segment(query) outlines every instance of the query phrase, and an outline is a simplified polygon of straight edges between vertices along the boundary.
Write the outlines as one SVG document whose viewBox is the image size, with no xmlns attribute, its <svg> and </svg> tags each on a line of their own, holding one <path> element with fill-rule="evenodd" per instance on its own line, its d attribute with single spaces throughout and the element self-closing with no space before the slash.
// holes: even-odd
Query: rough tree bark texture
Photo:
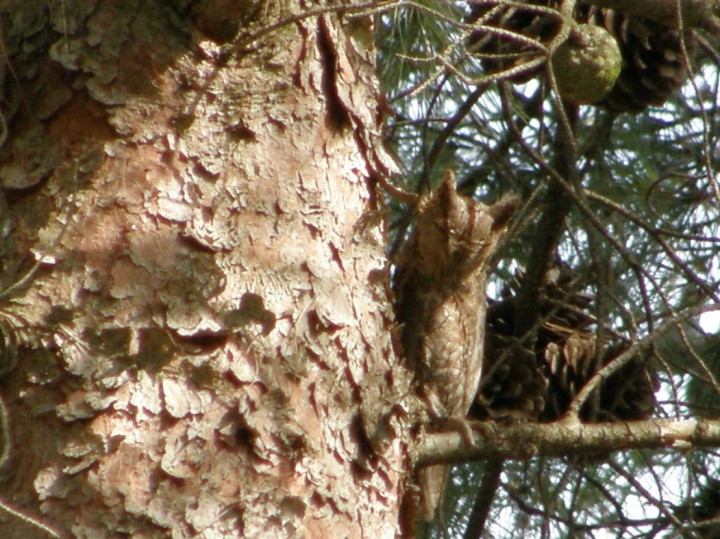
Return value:
<svg viewBox="0 0 720 539">
<path fill-rule="evenodd" d="M 0 385 L 9 412 L 12 458 L 0 487 L 1 498 L 74 537 L 393 537 L 397 532 L 397 513 L 408 463 L 403 443 L 394 441 L 385 446 L 383 458 L 370 458 L 364 433 L 405 387 L 408 378 L 397 368 L 390 341 L 392 317 L 387 290 L 388 278 L 374 180 L 388 165 L 377 146 L 378 116 L 370 20 L 328 14 L 300 19 L 230 53 L 226 42 L 237 27 L 243 35 L 315 6 L 310 1 L 181 2 L 12 0 L 0 6 L 2 115 L 8 129 L 0 151 L 3 286 L 18 280 L 37 259 L 44 262 L 32 280 L 0 299 L 0 319 L 18 343 L 18 363 Z M 1 514 L 0 537 L 45 536 L 24 522 Z"/>
</svg>

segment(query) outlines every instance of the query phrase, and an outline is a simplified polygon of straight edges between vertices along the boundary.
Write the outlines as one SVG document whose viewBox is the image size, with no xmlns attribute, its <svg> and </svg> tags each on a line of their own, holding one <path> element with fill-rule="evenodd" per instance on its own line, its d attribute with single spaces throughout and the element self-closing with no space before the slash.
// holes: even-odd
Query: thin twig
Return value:
<svg viewBox="0 0 720 539">
<path fill-rule="evenodd" d="M 57 530 L 42 522 L 37 518 L 21 510 L 15 508 L 7 502 L 0 498 L 0 508 L 13 516 L 30 525 L 37 528 L 51 536 L 57 539 L 62 539 L 63 535 Z"/>
</svg>

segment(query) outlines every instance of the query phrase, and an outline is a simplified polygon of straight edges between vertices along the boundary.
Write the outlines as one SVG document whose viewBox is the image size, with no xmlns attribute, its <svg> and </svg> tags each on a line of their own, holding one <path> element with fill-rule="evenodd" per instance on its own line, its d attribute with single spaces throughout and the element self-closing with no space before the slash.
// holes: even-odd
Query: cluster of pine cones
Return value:
<svg viewBox="0 0 720 539">
<path fill-rule="evenodd" d="M 478 419 L 553 421 L 562 417 L 578 392 L 597 371 L 627 350 L 629 344 L 618 339 L 598 341 L 597 333 L 589 331 L 595 320 L 586 313 L 593 296 L 578 291 L 571 272 L 564 265 L 552 269 L 548 277 L 540 307 L 540 321 L 533 343 L 523 342 L 516 337 L 515 325 L 519 307 L 516 293 L 518 287 L 517 280 L 503 290 L 503 298 L 488 307 L 484 373 L 476 404 L 470 414 Z M 656 404 L 657 376 L 646 357 L 636 356 L 604 381 L 585 404 L 580 415 L 584 421 L 623 421 L 645 419 L 651 416 Z"/>
<path fill-rule="evenodd" d="M 604 29 L 617 43 L 621 57 L 619 74 L 603 97 L 593 103 L 617 112 L 639 113 L 648 107 L 662 105 L 686 80 L 688 72 L 682 45 L 692 53 L 694 41 L 693 35 L 689 32 L 682 36 L 676 28 L 667 27 L 645 18 L 628 15 L 618 11 L 580 4 L 575 13 L 576 29 L 592 26 Z M 531 45 L 529 40 L 548 45 L 561 29 L 561 18 L 548 11 L 558 8 L 558 0 L 528 0 L 523 7 L 504 5 L 489 0 L 485 2 L 472 2 L 468 21 L 480 26 L 468 39 L 468 52 L 480 58 L 486 73 L 507 72 L 512 82 L 525 82 L 541 74 L 542 65 L 514 74 L 521 66 L 542 55 L 541 50 Z M 575 69 L 564 65 L 565 70 Z"/>
</svg>

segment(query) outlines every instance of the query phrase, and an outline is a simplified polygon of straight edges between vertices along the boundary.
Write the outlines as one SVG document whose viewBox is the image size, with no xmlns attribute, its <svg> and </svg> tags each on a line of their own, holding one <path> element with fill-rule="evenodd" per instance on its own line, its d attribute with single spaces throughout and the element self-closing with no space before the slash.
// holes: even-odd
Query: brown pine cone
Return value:
<svg viewBox="0 0 720 539">
<path fill-rule="evenodd" d="M 599 419 L 603 421 L 627 421 L 647 419 L 651 416 L 657 404 L 655 394 L 660 384 L 655 369 L 648 365 L 647 357 L 639 356 L 632 359 L 602 383 L 600 402 Z M 629 347 L 625 344 L 620 344 L 606 349 L 603 365 L 607 364 L 624 352 Z"/>
<path fill-rule="evenodd" d="M 598 370 L 595 349 L 595 336 L 587 332 L 577 331 L 567 328 L 566 334 L 559 339 L 551 341 L 544 347 L 543 356 L 543 369 L 549 381 L 546 398 L 547 404 L 541 416 L 542 421 L 555 421 L 564 415 L 573 399 L 591 376 Z M 591 403 L 587 403 L 583 411 L 585 416 L 590 414 Z"/>
<path fill-rule="evenodd" d="M 580 7 L 576 13 L 577 29 L 595 26 L 605 29 L 619 45 L 622 61 L 620 72 L 610 92 L 602 98 L 613 70 L 603 64 L 599 72 L 600 83 L 595 83 L 594 63 L 585 69 L 573 54 L 556 54 L 558 63 L 563 64 L 555 70 L 561 92 L 578 103 L 591 103 L 601 99 L 596 104 L 617 112 L 639 113 L 648 107 L 661 105 L 684 84 L 688 76 L 688 69 L 683 55 L 681 36 L 677 29 L 665 26 L 651 20 L 614 10 L 594 7 Z M 472 32 L 468 40 L 468 52 L 480 58 L 486 72 L 494 74 L 516 69 L 530 61 L 542 58 L 543 52 L 529 44 L 528 39 L 547 45 L 557 34 L 561 26 L 559 17 L 532 8 L 557 9 L 557 0 L 529 0 L 526 7 L 511 6 L 487 2 L 471 4 L 467 22 L 479 24 L 485 27 Z M 544 66 L 540 64 L 528 69 L 501 77 L 521 84 L 544 74 Z M 695 41 L 691 33 L 686 33 L 685 44 L 691 56 L 695 48 Z M 560 48 L 572 51 L 572 42 Z M 564 62 L 564 56 L 569 56 L 570 62 Z M 512 34 L 518 34 L 526 39 L 521 39 Z"/>
<path fill-rule="evenodd" d="M 486 374 L 480 388 L 478 402 L 473 411 L 473 417 L 480 419 L 492 418 L 498 420 L 510 419 L 515 420 L 537 420 L 545 406 L 544 398 L 548 382 L 540 370 L 534 353 L 521 345 L 517 340 L 490 331 L 487 335 L 483 370 Z"/>
<path fill-rule="evenodd" d="M 515 334 L 517 308 L 515 292 L 519 289 L 520 273 L 503 291 L 503 299 L 490 305 L 487 310 L 484 373 L 477 401 L 471 414 L 479 419 L 496 418 L 553 421 L 562 417 L 577 394 L 598 371 L 629 348 L 627 343 L 604 345 L 598 351 L 596 335 L 588 330 L 595 320 L 585 311 L 594 298 L 577 290 L 576 279 L 567 267 L 560 264 L 548 272 L 539 309 L 542 321 L 533 344 L 518 341 Z M 633 358 L 617 372 L 604 381 L 583 407 L 580 416 L 585 421 L 622 421 L 644 419 L 651 415 L 656 405 L 655 394 L 658 384 L 657 375 L 644 356 Z"/>
<path fill-rule="evenodd" d="M 488 27 L 473 32 L 468 39 L 468 52 L 480 58 L 484 69 L 489 73 L 498 73 L 509 69 L 516 68 L 533 59 L 542 57 L 542 51 L 505 32 L 511 32 L 541 43 L 546 44 L 556 35 L 560 28 L 560 18 L 519 7 L 488 3 L 474 4 L 469 6 L 471 12 L 465 21 L 470 24 L 475 23 Z M 516 83 L 526 82 L 542 73 L 544 69 L 543 65 L 539 65 L 534 68 L 506 78 Z M 530 6 L 536 6 L 557 8 L 557 0 L 533 0 L 526 3 Z"/>
<path fill-rule="evenodd" d="M 619 112 L 639 113 L 648 107 L 661 105 L 684 84 L 688 76 L 688 71 L 682 50 L 681 36 L 677 29 L 664 26 L 650 20 L 607 9 L 592 8 L 587 16 L 588 21 L 605 28 L 615 37 L 619 44 L 622 57 L 622 67 L 614 87 L 600 104 L 608 109 Z M 687 48 L 691 55 L 694 48 L 694 40 L 689 33 L 685 38 Z"/>
</svg>

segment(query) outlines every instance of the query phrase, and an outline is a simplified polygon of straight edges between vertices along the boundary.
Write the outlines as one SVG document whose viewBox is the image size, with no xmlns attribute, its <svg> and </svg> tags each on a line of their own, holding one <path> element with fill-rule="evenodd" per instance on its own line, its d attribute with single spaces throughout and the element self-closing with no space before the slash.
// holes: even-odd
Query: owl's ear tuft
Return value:
<svg viewBox="0 0 720 539">
<path fill-rule="evenodd" d="M 456 189 L 456 178 L 454 173 L 451 169 L 447 169 L 444 174 L 441 184 L 437 188 L 434 193 L 434 197 L 436 197 L 438 201 L 437 207 L 443 209 L 446 215 L 455 215 L 459 210 L 458 203 L 462 203 Z"/>
<path fill-rule="evenodd" d="M 493 219 L 492 231 L 496 231 L 501 228 L 506 226 L 509 221 L 512 217 L 519 203 L 519 197 L 516 195 L 507 195 L 490 207 L 488 211 Z"/>
<path fill-rule="evenodd" d="M 438 187 L 438 191 L 440 191 L 444 194 L 449 193 L 454 194 L 456 190 L 456 177 L 452 169 L 446 169 L 443 176 L 440 186 Z"/>
</svg>

